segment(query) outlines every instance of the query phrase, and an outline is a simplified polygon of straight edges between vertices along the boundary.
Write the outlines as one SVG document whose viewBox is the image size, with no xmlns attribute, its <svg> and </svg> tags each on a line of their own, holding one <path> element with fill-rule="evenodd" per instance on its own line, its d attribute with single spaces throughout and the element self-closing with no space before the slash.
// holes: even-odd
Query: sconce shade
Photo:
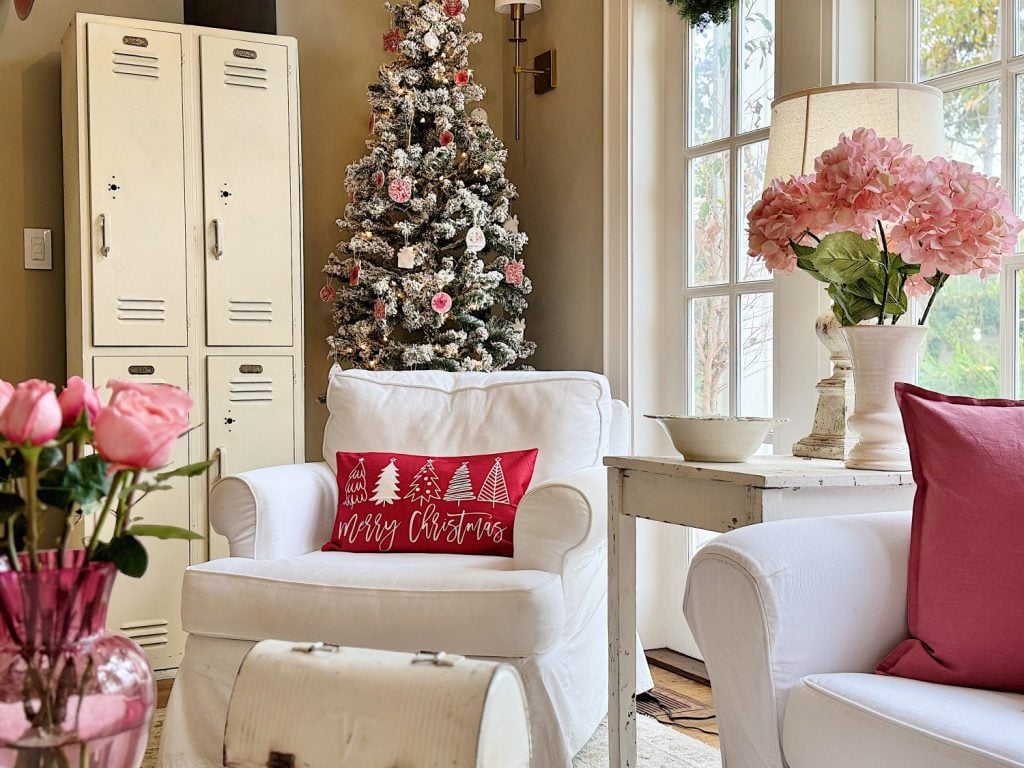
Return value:
<svg viewBox="0 0 1024 768">
<path fill-rule="evenodd" d="M 523 5 L 525 13 L 530 13 L 542 10 L 542 0 L 495 0 L 495 11 L 500 13 L 511 14 L 513 5 Z"/>
<path fill-rule="evenodd" d="M 929 159 L 944 153 L 943 95 L 937 88 L 917 84 L 872 82 L 847 84 L 804 90 L 776 99 L 773 104 L 765 178 L 765 187 L 773 180 L 814 172 L 814 160 L 824 151 L 834 146 L 842 133 L 850 134 L 858 127 L 873 128 L 880 137 L 895 138 L 913 146 L 913 153 Z"/>
</svg>

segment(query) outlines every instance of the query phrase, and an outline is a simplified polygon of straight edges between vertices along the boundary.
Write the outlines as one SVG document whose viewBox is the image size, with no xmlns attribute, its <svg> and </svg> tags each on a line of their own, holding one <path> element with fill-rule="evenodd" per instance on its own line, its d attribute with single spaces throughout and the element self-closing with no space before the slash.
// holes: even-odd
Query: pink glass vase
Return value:
<svg viewBox="0 0 1024 768">
<path fill-rule="evenodd" d="M 116 572 L 111 563 L 88 563 L 83 569 L 84 551 L 67 552 L 60 568 L 56 552 L 41 553 L 39 570 L 33 572 L 23 556 L 20 571 L 0 571 L 0 768 L 138 768 L 144 754 L 156 696 L 153 673 L 143 650 L 124 636 L 106 634 L 104 627 L 110 594 Z"/>
</svg>

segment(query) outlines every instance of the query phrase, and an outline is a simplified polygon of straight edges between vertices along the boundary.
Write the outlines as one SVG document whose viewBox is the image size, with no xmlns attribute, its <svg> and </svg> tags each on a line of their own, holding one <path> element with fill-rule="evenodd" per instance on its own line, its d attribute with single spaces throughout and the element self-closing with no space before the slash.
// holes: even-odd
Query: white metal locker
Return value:
<svg viewBox="0 0 1024 768">
<path fill-rule="evenodd" d="M 91 165 L 91 240 L 93 344 L 97 346 L 183 346 L 187 345 L 185 184 L 181 34 L 113 26 L 92 22 L 87 26 L 89 160 Z"/>
<path fill-rule="evenodd" d="M 294 441 L 288 438 L 294 431 L 294 413 L 293 358 L 286 356 L 212 356 L 207 359 L 208 432 L 211 455 L 218 457 L 218 475 L 225 476 L 263 467 L 293 464 L 296 460 Z M 210 558 L 228 556 L 226 541 L 210 529 Z"/>
<path fill-rule="evenodd" d="M 130 637 L 146 651 L 155 670 L 177 667 L 184 649 L 185 635 L 181 628 L 180 607 L 183 573 L 190 563 L 188 541 L 147 539 L 143 541 L 149 554 L 149 567 L 143 579 L 133 579 L 122 575 L 116 580 L 109 608 L 108 626 Z M 124 379 L 141 382 L 173 384 L 188 390 L 188 357 L 98 357 L 94 359 L 93 381 L 103 388 L 110 379 Z M 188 480 L 174 477 L 169 483 L 171 489 L 155 493 L 136 505 L 133 517 L 154 524 L 165 524 L 188 528 L 190 514 Z M 189 463 L 187 436 L 177 442 L 170 466 L 177 467 Z"/>
<path fill-rule="evenodd" d="M 288 346 L 292 344 L 292 279 L 293 227 L 299 224 L 292 219 L 292 169 L 289 106 L 289 70 L 286 46 L 200 35 L 204 187 L 206 221 L 207 343 L 212 346 Z"/>
</svg>

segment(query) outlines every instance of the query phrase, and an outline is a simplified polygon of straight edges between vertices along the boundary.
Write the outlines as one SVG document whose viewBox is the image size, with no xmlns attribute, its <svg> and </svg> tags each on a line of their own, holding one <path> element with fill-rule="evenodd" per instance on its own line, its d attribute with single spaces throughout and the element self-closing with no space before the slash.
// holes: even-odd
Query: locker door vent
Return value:
<svg viewBox="0 0 1024 768">
<path fill-rule="evenodd" d="M 120 631 L 139 645 L 144 648 L 166 645 L 169 639 L 168 628 L 168 621 L 164 619 L 128 622 L 120 627 Z"/>
<path fill-rule="evenodd" d="M 269 300 L 235 300 L 229 299 L 229 306 L 228 310 L 229 320 L 233 322 L 260 322 L 269 323 L 273 321 L 273 302 Z"/>
<path fill-rule="evenodd" d="M 162 322 L 166 321 L 166 300 L 161 298 L 123 297 L 118 297 L 117 304 L 117 316 L 119 321 L 139 321 Z"/>
<path fill-rule="evenodd" d="M 274 401 L 273 390 L 273 379 L 264 377 L 256 378 L 257 377 L 241 378 L 235 377 L 230 380 L 229 401 L 234 402 L 270 402 Z"/>
<path fill-rule="evenodd" d="M 267 68 L 252 64 L 238 64 L 230 62 L 225 62 L 224 69 L 224 83 L 229 86 L 261 89 L 266 90 L 269 86 L 268 72 Z"/>
<path fill-rule="evenodd" d="M 120 51 L 113 51 L 113 70 L 115 74 L 154 80 L 159 78 L 159 58 L 153 55 L 136 52 Z"/>
</svg>

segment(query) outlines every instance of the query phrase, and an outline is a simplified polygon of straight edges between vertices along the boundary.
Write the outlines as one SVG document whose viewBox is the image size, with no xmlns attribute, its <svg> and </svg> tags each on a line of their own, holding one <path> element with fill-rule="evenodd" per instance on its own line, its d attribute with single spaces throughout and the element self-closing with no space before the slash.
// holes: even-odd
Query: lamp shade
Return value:
<svg viewBox="0 0 1024 768">
<path fill-rule="evenodd" d="M 913 146 L 913 153 L 929 159 L 944 153 L 943 96 L 937 88 L 917 84 L 872 82 L 847 84 L 804 90 L 776 99 L 773 104 L 765 178 L 765 187 L 773 180 L 814 172 L 814 160 L 824 151 L 834 146 L 842 133 L 849 135 L 858 127 L 871 128 L 881 137 L 896 138 Z"/>
<path fill-rule="evenodd" d="M 542 10 L 542 0 L 495 0 L 495 11 L 506 14 L 511 14 L 512 7 L 516 5 L 523 5 L 525 13 L 530 13 Z"/>
</svg>

